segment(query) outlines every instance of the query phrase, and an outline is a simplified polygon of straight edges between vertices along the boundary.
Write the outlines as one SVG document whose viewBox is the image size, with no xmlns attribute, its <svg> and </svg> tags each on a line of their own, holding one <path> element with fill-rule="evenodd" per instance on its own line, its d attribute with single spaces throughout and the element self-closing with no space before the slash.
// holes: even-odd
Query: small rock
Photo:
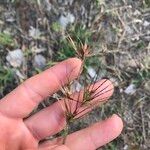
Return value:
<svg viewBox="0 0 150 150">
<path fill-rule="evenodd" d="M 34 39 L 40 39 L 41 34 L 40 30 L 35 28 L 31 26 L 29 32 L 29 36 L 33 38 Z"/>
<path fill-rule="evenodd" d="M 16 49 L 16 50 L 8 52 L 7 57 L 6 55 L 6 59 L 13 67 L 17 68 L 15 67 L 20 67 L 23 62 L 25 59 L 24 60 L 24 55 L 21 49 Z"/>
<path fill-rule="evenodd" d="M 128 150 L 129 148 L 128 144 L 127 146 L 126 144 L 123 149 L 124 150 Z"/>
<path fill-rule="evenodd" d="M 6 21 L 11 23 L 15 21 L 15 17 L 13 16 L 15 16 L 15 12 L 6 12 L 4 13 L 5 19 Z"/>
<path fill-rule="evenodd" d="M 133 19 L 133 22 L 136 23 L 142 23 L 144 22 L 140 19 Z"/>
<path fill-rule="evenodd" d="M 0 20 L 0 25 L 4 25 L 4 21 Z"/>
<path fill-rule="evenodd" d="M 96 71 L 91 67 L 89 67 L 87 71 L 91 78 L 97 77 L 96 76 Z"/>
<path fill-rule="evenodd" d="M 74 0 L 69 0 L 69 2 L 68 2 L 70 6 L 73 4 Z"/>
<path fill-rule="evenodd" d="M 82 86 L 78 81 L 74 81 L 74 82 L 71 86 L 72 93 L 73 92 L 79 92 L 81 90 Z"/>
<path fill-rule="evenodd" d="M 40 55 L 35 55 L 33 63 L 34 67 L 41 69 L 43 69 L 44 68 L 46 64 L 46 60 L 45 57 L 39 54 Z"/>
<path fill-rule="evenodd" d="M 67 15 L 61 15 L 59 19 L 59 22 L 63 29 L 67 29 L 65 28 L 70 24 L 74 23 L 75 19 L 74 15 L 70 13 L 67 13 Z"/>
<path fill-rule="evenodd" d="M 138 35 L 136 35 L 130 39 L 133 41 L 138 41 L 140 38 L 140 36 Z"/>
<path fill-rule="evenodd" d="M 149 27 L 150 23 L 150 22 L 149 22 L 145 20 L 143 24 L 144 27 Z"/>
<path fill-rule="evenodd" d="M 126 94 L 131 95 L 135 93 L 136 92 L 136 88 L 134 84 L 130 84 L 124 91 Z"/>
<path fill-rule="evenodd" d="M 130 59 L 132 60 L 128 60 L 128 63 L 125 63 L 130 67 L 137 68 L 137 63 L 135 62 L 139 60 Z"/>
<path fill-rule="evenodd" d="M 141 13 L 140 11 L 136 9 L 133 14 L 134 16 L 138 16 L 142 14 Z"/>
<path fill-rule="evenodd" d="M 123 88 L 119 89 L 120 93 L 123 93 L 123 89 L 121 89 Z"/>
<path fill-rule="evenodd" d="M 49 0 L 45 0 L 43 1 L 45 8 L 46 6 L 46 10 L 50 12 L 52 7 L 50 1 Z"/>
<path fill-rule="evenodd" d="M 128 34 L 132 35 L 134 32 L 134 31 L 131 27 L 127 25 L 126 27 L 125 25 L 125 29 Z"/>
</svg>

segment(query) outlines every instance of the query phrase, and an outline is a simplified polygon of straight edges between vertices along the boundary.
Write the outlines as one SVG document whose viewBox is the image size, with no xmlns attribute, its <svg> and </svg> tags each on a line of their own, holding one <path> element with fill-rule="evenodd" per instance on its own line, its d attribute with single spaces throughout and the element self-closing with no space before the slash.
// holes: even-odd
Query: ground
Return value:
<svg viewBox="0 0 150 150">
<path fill-rule="evenodd" d="M 150 0 L 111 0 L 85 0 L 81 1 L 75 0 L 21 0 L 23 1 L 15 0 L 0 0 L 0 86 L 0 99 L 29 77 L 40 72 L 62 60 L 75 56 L 75 53 L 72 45 L 66 38 L 68 35 L 72 38 L 76 45 L 87 44 L 92 52 L 95 56 L 91 57 L 86 63 L 86 69 L 89 74 L 94 74 L 96 69 L 97 65 L 101 67 L 99 78 L 107 77 L 112 80 L 115 86 L 115 93 L 108 103 L 96 109 L 91 113 L 73 124 L 71 127 L 71 131 L 75 131 L 85 127 L 99 120 L 106 118 L 112 114 L 115 113 L 119 114 L 124 120 L 124 130 L 120 136 L 120 137 L 111 143 L 100 149 L 107 150 L 150 150 L 150 98 L 150 43 Z M 47 100 L 38 106 L 41 109 L 49 104 L 51 100 Z"/>
</svg>

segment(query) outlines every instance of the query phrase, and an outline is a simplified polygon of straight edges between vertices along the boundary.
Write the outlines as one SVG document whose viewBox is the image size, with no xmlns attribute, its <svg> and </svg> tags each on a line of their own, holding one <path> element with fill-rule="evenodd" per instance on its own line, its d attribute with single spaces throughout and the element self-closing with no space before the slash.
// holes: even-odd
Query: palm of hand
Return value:
<svg viewBox="0 0 150 150">
<path fill-rule="evenodd" d="M 24 123 L 22 119 L 18 119 L 8 118 L 8 117 L 1 114 L 0 115 L 0 127 L 1 131 L 0 142 L 0 149 L 8 150 L 13 149 L 11 150 L 28 149 L 35 149 L 37 147 L 38 143 L 38 141 L 34 138 L 32 134 L 28 129 Z"/>
</svg>

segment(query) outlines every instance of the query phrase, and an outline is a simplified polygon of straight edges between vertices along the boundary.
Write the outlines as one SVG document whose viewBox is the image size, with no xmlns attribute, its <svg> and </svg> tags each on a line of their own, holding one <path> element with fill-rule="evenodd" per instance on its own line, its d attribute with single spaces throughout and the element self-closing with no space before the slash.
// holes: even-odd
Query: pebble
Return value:
<svg viewBox="0 0 150 150">
<path fill-rule="evenodd" d="M 24 55 L 21 49 L 15 49 L 17 50 L 9 51 L 6 57 L 6 59 L 10 64 L 12 66 L 16 68 L 21 66 L 24 60 L 25 60 Z"/>
<path fill-rule="evenodd" d="M 134 16 L 138 16 L 142 14 L 141 13 L 140 11 L 136 9 L 133 13 Z"/>
<path fill-rule="evenodd" d="M 144 27 L 149 27 L 150 26 L 150 22 L 149 22 L 145 20 L 143 24 Z"/>
<path fill-rule="evenodd" d="M 75 82 L 71 85 L 71 89 L 74 94 L 74 92 L 78 92 L 83 88 L 82 85 L 77 81 L 73 81 Z"/>
<path fill-rule="evenodd" d="M 40 39 L 41 34 L 40 30 L 35 28 L 31 26 L 29 32 L 29 36 L 33 38 L 34 39 Z"/>
<path fill-rule="evenodd" d="M 87 70 L 87 71 L 91 78 L 97 77 L 96 76 L 96 71 L 91 67 L 90 66 Z"/>
<path fill-rule="evenodd" d="M 43 69 L 44 68 L 46 64 L 46 60 L 44 56 L 40 54 L 36 55 L 35 55 L 33 63 L 34 67 L 41 69 Z"/>
<path fill-rule="evenodd" d="M 127 25 L 126 24 L 125 29 L 127 33 L 127 34 L 132 35 L 134 34 L 134 30 L 129 26 Z"/>
<path fill-rule="evenodd" d="M 130 84 L 124 91 L 126 94 L 131 95 L 135 93 L 136 92 L 136 88 L 134 84 Z"/>
<path fill-rule="evenodd" d="M 50 12 L 52 8 L 52 6 L 49 0 L 45 0 L 44 2 L 43 0 L 44 5 L 46 8 L 46 10 Z"/>
<path fill-rule="evenodd" d="M 5 19 L 6 21 L 11 23 L 15 21 L 15 17 L 13 16 L 15 16 L 15 12 L 6 12 L 4 13 Z"/>
<path fill-rule="evenodd" d="M 70 24 L 74 23 L 75 19 L 75 16 L 73 14 L 69 13 L 65 14 L 67 15 L 61 15 L 59 19 L 59 24 L 63 27 L 61 28 L 66 29 L 66 27 Z"/>
</svg>

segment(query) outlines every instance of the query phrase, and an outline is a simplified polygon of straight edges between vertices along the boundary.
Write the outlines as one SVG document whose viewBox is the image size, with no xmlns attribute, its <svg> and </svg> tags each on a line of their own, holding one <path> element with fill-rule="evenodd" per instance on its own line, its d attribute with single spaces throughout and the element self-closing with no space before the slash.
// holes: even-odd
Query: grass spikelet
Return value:
<svg viewBox="0 0 150 150">
<path fill-rule="evenodd" d="M 79 45 L 78 45 L 74 42 L 72 38 L 68 35 L 68 40 L 71 44 L 78 58 L 81 59 L 82 63 L 79 74 L 76 80 L 72 82 L 70 81 L 71 73 L 73 73 L 73 72 L 75 68 L 72 70 L 70 74 L 67 73 L 67 69 L 66 67 L 66 71 L 68 83 L 66 86 L 62 86 L 61 89 L 61 99 L 60 103 L 64 112 L 64 115 L 66 119 L 66 126 L 63 133 L 63 144 L 65 143 L 68 133 L 70 123 L 72 123 L 77 119 L 81 118 L 82 117 L 87 113 L 94 108 L 99 104 L 104 102 L 112 95 L 113 91 L 113 86 L 111 82 L 109 80 L 105 79 L 98 81 L 100 69 L 100 66 L 97 70 L 96 74 L 92 79 L 91 77 L 90 82 L 88 85 L 87 82 L 86 73 L 83 73 L 83 69 L 85 64 L 85 59 L 86 59 L 93 55 L 90 51 L 90 50 L 89 46 L 85 43 L 84 45 L 81 41 Z M 74 86 L 75 81 L 79 83 L 82 80 L 82 82 L 80 90 L 72 90 L 72 86 Z M 82 79 L 80 77 L 81 73 L 82 75 Z M 61 80 L 61 85 L 63 85 Z"/>
</svg>

